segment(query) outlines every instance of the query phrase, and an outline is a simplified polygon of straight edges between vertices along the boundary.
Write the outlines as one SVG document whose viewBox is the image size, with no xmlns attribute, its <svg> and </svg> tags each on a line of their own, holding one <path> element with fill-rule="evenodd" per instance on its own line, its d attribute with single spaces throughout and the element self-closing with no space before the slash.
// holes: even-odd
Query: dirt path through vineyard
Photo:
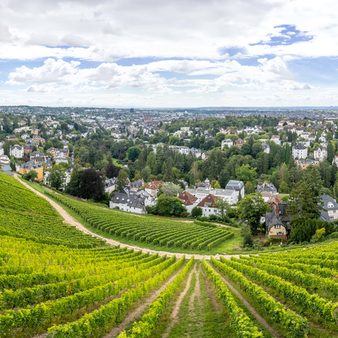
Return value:
<svg viewBox="0 0 338 338">
<path fill-rule="evenodd" d="M 105 241 L 108 244 L 114 246 L 119 246 L 122 248 L 127 248 L 136 251 L 140 251 L 151 254 L 156 254 L 160 256 L 164 256 L 171 257 L 176 256 L 177 258 L 186 257 L 187 260 L 193 257 L 198 260 L 204 259 L 209 260 L 213 257 L 218 258 L 221 256 L 229 260 L 232 257 L 240 257 L 237 255 L 214 255 L 216 256 L 197 254 L 188 254 L 171 252 L 149 249 L 127 244 L 111 239 L 107 238 L 89 230 L 68 213 L 62 206 L 46 195 L 36 190 L 28 184 L 22 180 L 16 175 L 13 175 L 20 183 L 40 197 L 46 200 L 57 211 L 67 224 L 69 224 L 75 227 L 82 232 Z"/>
</svg>

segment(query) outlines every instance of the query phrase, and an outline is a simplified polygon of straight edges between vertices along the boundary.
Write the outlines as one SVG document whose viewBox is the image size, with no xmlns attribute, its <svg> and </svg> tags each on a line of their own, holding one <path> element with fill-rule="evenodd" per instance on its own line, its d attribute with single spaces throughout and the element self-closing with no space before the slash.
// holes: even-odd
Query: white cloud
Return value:
<svg viewBox="0 0 338 338">
<path fill-rule="evenodd" d="M 8 90 L 21 92 L 21 98 L 57 102 L 72 102 L 77 98 L 79 105 L 91 99 L 106 103 L 129 102 L 158 105 L 204 105 L 245 104 L 288 104 L 297 103 L 296 98 L 305 102 L 314 102 L 314 96 L 309 96 L 309 89 L 316 89 L 317 99 L 332 101 L 331 89 L 319 87 L 293 74 L 288 64 L 291 60 L 324 56 L 338 56 L 338 28 L 337 19 L 338 3 L 333 0 L 296 0 L 254 0 L 250 1 L 238 0 L 175 0 L 166 2 L 153 0 L 134 1 L 130 0 L 36 0 L 32 2 L 17 0 L 2 0 L 0 4 L 1 21 L 0 26 L 0 60 L 39 60 L 39 66 L 19 66 L 9 72 L 6 84 Z M 269 42 L 271 36 L 286 36 L 291 38 L 296 34 L 283 32 L 279 26 L 285 24 L 293 25 L 301 32 L 307 32 L 313 39 L 287 45 L 256 44 L 260 42 Z M 121 66 L 116 60 L 123 58 L 148 58 L 158 60 L 139 65 Z M 245 65 L 242 60 L 256 58 L 258 63 Z M 231 56 L 228 48 L 238 47 L 237 55 Z M 96 61 L 95 66 L 89 67 L 83 61 Z M 8 99 L 18 100 L 6 91 Z"/>
</svg>

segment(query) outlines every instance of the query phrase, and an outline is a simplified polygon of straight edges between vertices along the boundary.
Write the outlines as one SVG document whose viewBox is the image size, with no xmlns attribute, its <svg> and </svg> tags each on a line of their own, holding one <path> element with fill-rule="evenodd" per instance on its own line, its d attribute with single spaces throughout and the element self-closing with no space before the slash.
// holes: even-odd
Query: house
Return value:
<svg viewBox="0 0 338 338">
<path fill-rule="evenodd" d="M 178 198 L 182 201 L 187 210 L 188 213 L 191 213 L 192 209 L 197 205 L 198 199 L 197 197 L 187 191 L 183 191 L 178 194 Z"/>
<path fill-rule="evenodd" d="M 149 194 L 144 194 L 144 191 L 136 192 L 126 190 L 122 192 L 116 192 L 113 196 L 109 203 L 109 207 L 113 209 L 140 214 L 146 214 L 146 205 L 153 205 L 154 197 Z"/>
<path fill-rule="evenodd" d="M 30 156 L 30 160 L 35 163 L 47 163 L 49 161 L 49 157 L 43 153 L 37 151 L 33 151 Z"/>
<path fill-rule="evenodd" d="M 310 166 L 314 166 L 319 165 L 319 161 L 318 161 L 311 159 L 307 158 L 309 159 L 300 159 L 295 161 L 296 165 L 300 167 L 301 169 L 305 169 Z"/>
<path fill-rule="evenodd" d="M 36 180 L 40 182 L 42 182 L 44 179 L 44 171 L 43 167 L 41 163 L 36 163 L 32 161 L 28 161 L 20 166 L 19 167 L 17 171 L 22 175 L 24 175 L 30 172 L 31 171 L 35 171 L 37 174 Z"/>
<path fill-rule="evenodd" d="M 234 142 L 230 139 L 224 139 L 225 140 L 222 140 L 221 147 L 222 151 L 224 148 L 231 148 L 234 144 Z"/>
<path fill-rule="evenodd" d="M 235 141 L 235 146 L 239 148 L 241 148 L 243 146 L 244 142 L 244 140 L 239 138 L 239 139 Z"/>
<path fill-rule="evenodd" d="M 245 194 L 244 183 L 244 182 L 237 180 L 229 180 L 225 188 L 227 190 L 232 190 L 236 191 L 238 195 L 238 199 L 239 199 L 243 198 Z"/>
<path fill-rule="evenodd" d="M 291 220 L 287 210 L 288 206 L 288 202 L 280 201 L 280 199 L 276 197 L 271 200 L 272 203 L 269 205 L 272 207 L 272 211 L 265 214 L 266 230 L 268 237 L 275 238 L 286 239 L 291 230 Z"/>
<path fill-rule="evenodd" d="M 318 149 L 314 150 L 314 159 L 320 162 L 322 162 L 326 160 L 327 158 L 327 149 L 324 147 L 319 147 Z"/>
<path fill-rule="evenodd" d="M 115 191 L 117 186 L 117 178 L 109 178 L 111 179 L 106 179 L 104 182 L 104 191 L 109 194 Z"/>
<path fill-rule="evenodd" d="M 24 157 L 24 147 L 16 144 L 11 146 L 10 147 L 10 156 L 13 156 L 15 158 L 20 159 Z"/>
<path fill-rule="evenodd" d="M 6 155 L 0 155 L 0 165 L 8 165 L 10 164 L 10 160 L 8 156 Z"/>
<path fill-rule="evenodd" d="M 219 215 L 220 213 L 219 209 L 217 207 L 217 202 L 218 198 L 215 196 L 211 194 L 209 194 L 200 201 L 196 206 L 202 209 L 202 214 L 204 217 L 208 217 L 212 215 Z"/>
<path fill-rule="evenodd" d="M 335 164 L 338 168 L 338 155 L 334 155 L 336 156 L 333 158 L 332 164 Z"/>
<path fill-rule="evenodd" d="M 198 203 L 203 199 L 210 194 L 214 195 L 218 198 L 220 198 L 226 202 L 231 205 L 233 205 L 237 204 L 239 199 L 239 195 L 237 191 L 234 189 L 215 189 L 208 187 L 201 186 L 203 187 L 199 187 L 191 189 L 186 189 L 185 193 L 186 192 L 192 195 L 197 198 L 196 204 L 197 203 Z"/>
<path fill-rule="evenodd" d="M 143 179 L 139 179 L 139 180 L 134 181 L 129 184 L 131 190 L 136 191 L 137 191 L 143 187 L 144 185 L 144 181 Z"/>
<path fill-rule="evenodd" d="M 321 219 L 328 222 L 332 222 L 338 220 L 338 205 L 336 200 L 330 196 L 325 194 L 320 197 L 321 202 L 322 204 L 322 208 L 320 216 Z"/>
<path fill-rule="evenodd" d="M 304 144 L 300 143 L 296 143 L 292 149 L 292 155 L 294 159 L 306 159 L 308 155 L 308 150 L 306 146 Z"/>
<path fill-rule="evenodd" d="M 164 183 L 163 181 L 162 181 L 155 180 L 150 182 L 145 185 L 145 191 L 148 192 L 151 196 L 156 197 L 158 193 L 160 188 L 161 188 Z"/>
<path fill-rule="evenodd" d="M 270 145 L 268 143 L 264 142 L 263 141 L 262 146 L 263 152 L 267 154 L 270 154 Z"/>
<path fill-rule="evenodd" d="M 281 145 L 281 141 L 279 136 L 278 135 L 274 135 L 271 137 L 271 141 L 278 145 Z"/>
<path fill-rule="evenodd" d="M 277 189 L 276 188 L 272 183 L 264 182 L 264 183 L 257 185 L 256 191 L 260 193 L 261 193 L 262 196 L 264 201 L 267 203 L 272 197 L 277 195 L 278 193 Z"/>
<path fill-rule="evenodd" d="M 4 155 L 4 151 L 3 144 L 4 143 L 0 142 L 0 156 Z"/>
<path fill-rule="evenodd" d="M 287 230 L 278 216 L 274 211 L 265 214 L 266 228 L 267 234 L 269 238 L 275 238 L 286 239 L 287 237 Z"/>
</svg>

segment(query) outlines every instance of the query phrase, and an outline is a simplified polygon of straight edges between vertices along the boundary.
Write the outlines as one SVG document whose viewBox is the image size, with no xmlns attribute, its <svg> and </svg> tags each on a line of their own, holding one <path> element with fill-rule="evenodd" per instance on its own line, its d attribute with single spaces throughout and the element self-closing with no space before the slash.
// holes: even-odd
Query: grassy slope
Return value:
<svg viewBox="0 0 338 338">
<path fill-rule="evenodd" d="M 178 248 L 171 248 L 165 247 L 128 239 L 110 234 L 93 227 L 80 216 L 70 209 L 63 205 L 61 206 L 76 219 L 93 232 L 108 238 L 114 239 L 127 244 L 134 245 L 146 248 L 157 250 L 162 250 L 170 252 L 190 253 L 211 254 L 218 254 L 230 252 L 233 252 L 240 249 L 241 239 L 240 231 L 238 228 L 228 227 L 234 232 L 235 236 L 209 251 L 205 250 L 197 250 Z M 141 220 L 143 218 L 150 218 L 153 220 L 165 220 L 169 222 L 173 222 L 182 223 L 182 220 L 168 218 L 159 216 L 149 215 L 133 215 Z M 40 192 L 45 192 L 49 189 L 36 183 L 30 183 L 30 185 Z M 106 209 L 103 205 L 91 202 L 83 202 L 98 207 L 102 207 Z M 119 212 L 123 213 L 125 212 L 113 210 L 115 212 Z M 128 213 L 128 217 L 133 214 Z"/>
</svg>

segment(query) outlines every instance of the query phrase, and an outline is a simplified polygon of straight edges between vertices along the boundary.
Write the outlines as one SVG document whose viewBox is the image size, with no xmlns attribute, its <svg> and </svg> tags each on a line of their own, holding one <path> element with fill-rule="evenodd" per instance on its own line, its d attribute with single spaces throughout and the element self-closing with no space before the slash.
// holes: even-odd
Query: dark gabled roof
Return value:
<svg viewBox="0 0 338 338">
<path fill-rule="evenodd" d="M 266 213 L 265 218 L 267 231 L 269 231 L 273 226 L 278 225 L 283 225 L 282 221 L 279 218 L 273 210 L 272 212 Z"/>
<path fill-rule="evenodd" d="M 336 200 L 330 196 L 326 194 L 322 195 L 320 197 L 322 204 L 322 208 L 325 210 L 338 210 L 338 205 Z"/>
<path fill-rule="evenodd" d="M 230 189 L 234 190 L 239 191 L 244 187 L 244 183 L 242 181 L 236 180 L 230 180 L 227 184 L 225 188 L 226 189 Z"/>
<path fill-rule="evenodd" d="M 294 145 L 294 149 L 296 149 L 303 150 L 308 148 L 302 143 L 297 143 Z"/>
<path fill-rule="evenodd" d="M 145 198 L 137 193 L 131 192 L 125 193 L 127 192 L 118 192 L 113 195 L 113 196 L 111 200 L 113 203 L 118 204 L 125 204 L 129 206 L 127 207 L 140 208 L 144 208 L 145 206 Z"/>
<path fill-rule="evenodd" d="M 262 184 L 258 185 L 256 191 L 259 192 L 266 192 L 277 193 L 277 189 L 276 188 L 272 183 L 265 182 Z"/>
</svg>

